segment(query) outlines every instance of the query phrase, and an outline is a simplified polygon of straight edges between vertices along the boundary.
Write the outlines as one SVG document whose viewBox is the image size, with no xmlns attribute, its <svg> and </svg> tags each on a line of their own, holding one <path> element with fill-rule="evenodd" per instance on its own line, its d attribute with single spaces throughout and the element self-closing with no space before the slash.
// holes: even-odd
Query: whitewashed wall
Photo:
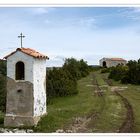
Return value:
<svg viewBox="0 0 140 140">
<path fill-rule="evenodd" d="M 34 116 L 39 116 L 44 114 L 45 112 L 46 114 L 46 60 L 44 59 L 33 59 L 35 60 L 34 63 L 34 71 L 33 69 L 34 77 Z"/>
<path fill-rule="evenodd" d="M 29 81 L 29 82 L 33 83 L 33 68 L 34 58 L 19 51 L 17 51 L 17 52 L 7 58 L 7 75 L 8 77 L 14 79 L 15 81 L 15 66 L 18 61 L 22 61 L 25 65 L 25 81 Z"/>
</svg>

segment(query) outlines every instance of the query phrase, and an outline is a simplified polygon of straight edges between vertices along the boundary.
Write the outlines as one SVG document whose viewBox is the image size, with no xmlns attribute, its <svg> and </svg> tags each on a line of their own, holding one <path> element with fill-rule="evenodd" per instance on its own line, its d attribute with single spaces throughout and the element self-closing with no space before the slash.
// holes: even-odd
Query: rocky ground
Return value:
<svg viewBox="0 0 140 140">
<path fill-rule="evenodd" d="M 31 129 L 20 129 L 16 128 L 14 129 L 0 128 L 0 133 L 33 133 L 33 130 Z"/>
</svg>

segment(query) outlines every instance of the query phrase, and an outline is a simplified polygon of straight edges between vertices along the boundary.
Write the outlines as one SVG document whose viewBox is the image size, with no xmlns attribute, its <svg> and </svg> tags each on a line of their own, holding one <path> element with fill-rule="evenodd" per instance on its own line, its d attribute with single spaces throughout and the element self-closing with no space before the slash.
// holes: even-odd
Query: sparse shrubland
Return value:
<svg viewBox="0 0 140 140">
<path fill-rule="evenodd" d="M 66 58 L 64 65 L 60 68 L 53 68 L 53 69 L 48 71 L 47 74 L 46 86 L 47 88 L 47 99 L 49 104 L 51 102 L 51 98 L 57 97 L 68 96 L 74 95 L 78 93 L 77 86 L 77 80 L 81 79 L 83 77 L 87 76 L 89 73 L 89 68 L 86 62 L 82 59 L 79 61 L 73 58 L 68 58 L 67 60 Z"/>
<path fill-rule="evenodd" d="M 46 100 L 50 101 L 51 98 L 56 97 L 69 96 L 75 94 L 77 94 L 78 93 L 77 88 L 77 84 L 76 80 L 72 80 L 70 73 L 65 71 L 61 68 L 57 69 L 58 68 L 53 68 L 52 70 L 48 71 L 47 76 L 46 84 L 47 92 L 47 97 L 48 99 Z"/>
<path fill-rule="evenodd" d="M 116 81 L 121 81 L 123 83 L 138 84 L 140 84 L 140 58 L 138 61 L 132 60 L 128 61 L 127 65 L 126 66 L 122 65 L 119 65 L 115 67 L 112 67 L 110 70 L 109 78 L 112 79 L 114 79 Z"/>
<path fill-rule="evenodd" d="M 64 68 L 62 69 L 70 73 L 72 80 L 78 80 L 82 78 L 83 77 L 87 76 L 89 73 L 89 68 L 87 64 L 87 62 L 82 59 L 79 61 L 73 58 L 70 58 L 66 59 L 64 64 L 62 68 Z"/>
<path fill-rule="evenodd" d="M 110 68 L 102 68 L 101 71 L 101 73 L 109 73 L 110 72 Z"/>
<path fill-rule="evenodd" d="M 128 70 L 128 66 L 120 65 L 115 66 L 117 67 L 111 67 L 110 70 L 109 78 L 112 79 L 114 79 L 116 81 L 122 80 L 126 75 L 126 74 Z"/>
</svg>

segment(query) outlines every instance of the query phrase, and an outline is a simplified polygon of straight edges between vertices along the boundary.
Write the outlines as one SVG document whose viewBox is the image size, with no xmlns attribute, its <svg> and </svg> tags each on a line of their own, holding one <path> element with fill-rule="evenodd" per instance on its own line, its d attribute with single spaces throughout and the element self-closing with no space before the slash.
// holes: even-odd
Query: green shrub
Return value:
<svg viewBox="0 0 140 140">
<path fill-rule="evenodd" d="M 138 84 L 140 84 L 140 58 L 138 61 L 132 60 L 128 61 L 127 65 L 125 66 L 121 65 L 115 66 L 117 67 L 112 67 L 110 71 L 109 78 L 113 79 L 117 81 L 119 81 L 119 80 L 123 83 Z"/>
<path fill-rule="evenodd" d="M 110 72 L 110 68 L 102 68 L 101 71 L 101 73 L 109 73 Z"/>
<path fill-rule="evenodd" d="M 0 111 L 5 112 L 6 108 L 6 61 L 4 60 L 0 60 Z"/>
<path fill-rule="evenodd" d="M 6 106 L 6 76 L 0 75 L 0 111 L 5 112 Z"/>
<path fill-rule="evenodd" d="M 6 61 L 4 60 L 0 60 L 0 73 L 1 75 L 5 75 L 6 77 Z"/>
<path fill-rule="evenodd" d="M 63 67 L 64 70 L 69 72 L 70 74 L 72 79 L 74 80 L 78 80 L 82 78 L 83 77 L 87 76 L 89 73 L 89 68 L 87 64 L 87 62 L 86 62 L 82 59 L 79 61 L 73 58 L 69 58 L 67 59 L 66 59 L 64 64 Z"/>
<path fill-rule="evenodd" d="M 75 94 L 77 94 L 77 85 L 76 81 L 70 79 L 66 71 L 65 71 L 61 68 L 58 69 L 54 68 L 52 69 L 54 70 L 50 70 L 47 75 L 47 84 L 46 82 L 47 92 L 48 98 L 62 96 L 69 96 Z"/>
<path fill-rule="evenodd" d="M 127 76 L 128 68 L 128 67 L 123 65 L 119 65 L 121 64 L 118 65 L 115 67 L 110 68 L 110 71 L 109 78 L 114 79 L 116 81 L 122 80 L 122 78 L 124 78 L 126 74 Z"/>
<path fill-rule="evenodd" d="M 68 96 L 74 95 L 78 93 L 77 86 L 77 80 L 78 80 L 83 77 L 87 76 L 89 73 L 89 68 L 86 62 L 82 59 L 79 61 L 73 58 L 70 58 L 66 59 L 64 64 L 62 68 L 56 68 L 54 67 L 51 71 L 50 69 L 47 73 L 46 87 L 47 91 L 47 99 L 48 103 L 51 103 L 51 98 L 57 97 Z"/>
</svg>

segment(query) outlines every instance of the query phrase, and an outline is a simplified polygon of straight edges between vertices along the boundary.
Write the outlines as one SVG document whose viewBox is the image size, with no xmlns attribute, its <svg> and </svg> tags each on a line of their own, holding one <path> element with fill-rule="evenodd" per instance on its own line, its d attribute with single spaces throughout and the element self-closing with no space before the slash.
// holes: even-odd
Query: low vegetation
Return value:
<svg viewBox="0 0 140 140">
<path fill-rule="evenodd" d="M 133 109 L 134 117 L 134 121 L 133 132 L 135 133 L 139 133 L 140 131 L 140 112 L 139 108 L 140 98 L 140 85 L 128 84 L 123 84 L 119 81 L 116 81 L 112 80 L 114 86 L 119 87 L 123 87 L 126 89 L 119 92 L 119 93 L 128 100 L 131 105 Z"/>
<path fill-rule="evenodd" d="M 6 106 L 6 61 L 0 61 L 0 111 L 5 112 Z"/>
<path fill-rule="evenodd" d="M 140 111 L 139 107 L 140 101 L 140 86 L 136 85 L 127 85 L 128 88 L 125 90 L 119 93 L 126 98 L 127 98 L 127 99 L 130 103 L 132 106 L 134 114 L 134 123 L 133 132 L 138 133 L 140 133 Z"/>
<path fill-rule="evenodd" d="M 126 66 L 121 66 L 123 65 L 118 66 L 115 68 L 113 68 L 109 75 L 109 78 L 114 79 L 113 83 L 118 86 L 125 86 L 128 88 L 125 90 L 120 92 L 121 95 L 125 97 L 129 101 L 132 106 L 134 113 L 134 126 L 133 131 L 137 133 L 140 132 L 140 113 L 139 109 L 140 95 L 140 58 L 138 61 L 132 60 L 128 62 Z M 123 68 L 123 72 L 121 74 L 120 72 Z M 122 82 L 123 84 L 123 85 L 121 84 Z"/>
<path fill-rule="evenodd" d="M 51 103 L 51 99 L 55 97 L 69 96 L 74 95 L 78 93 L 77 86 L 77 80 L 81 79 L 83 77 L 87 76 L 89 73 L 89 68 L 86 62 L 82 59 L 79 61 L 73 58 L 68 58 L 67 60 L 66 58 L 64 65 L 60 68 L 53 68 L 53 69 L 48 71 L 47 74 L 46 86 L 47 88 L 47 95 L 48 103 Z"/>
<path fill-rule="evenodd" d="M 6 61 L 4 60 L 0 60 L 0 75 L 6 75 Z"/>
<path fill-rule="evenodd" d="M 128 61 L 127 65 L 126 66 L 122 65 L 119 65 L 115 67 L 110 68 L 110 71 L 109 78 L 114 79 L 116 81 L 122 81 L 120 82 L 124 83 L 128 84 L 126 83 L 135 84 L 137 85 L 140 84 L 140 58 L 138 61 L 132 60 Z"/>
</svg>

